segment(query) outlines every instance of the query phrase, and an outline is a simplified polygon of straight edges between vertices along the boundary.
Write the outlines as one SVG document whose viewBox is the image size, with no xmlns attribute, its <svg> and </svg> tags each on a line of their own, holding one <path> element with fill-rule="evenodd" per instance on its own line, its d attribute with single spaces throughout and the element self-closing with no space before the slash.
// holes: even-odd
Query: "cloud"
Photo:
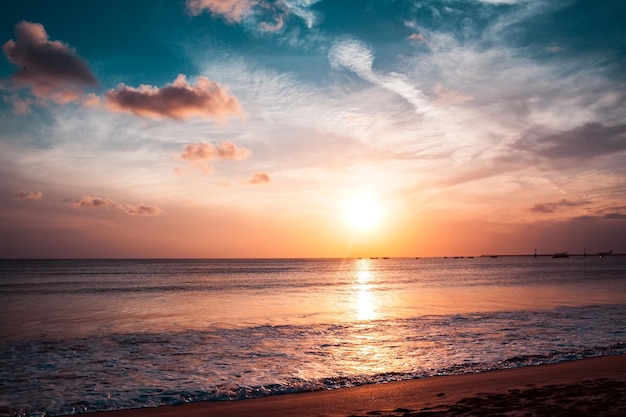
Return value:
<svg viewBox="0 0 626 417">
<path fill-rule="evenodd" d="M 367 45 L 362 42 L 351 39 L 345 39 L 335 43 L 331 48 L 328 55 L 329 61 L 332 67 L 339 68 L 344 68 L 351 71 L 364 80 L 386 89 L 401 96 L 414 106 L 417 112 L 425 112 L 430 106 L 428 99 L 421 91 L 412 85 L 404 75 L 396 73 L 382 74 L 378 73 L 373 70 L 374 54 Z"/>
<path fill-rule="evenodd" d="M 189 144 L 181 155 L 181 159 L 189 161 L 202 170 L 205 174 L 209 174 L 213 172 L 213 167 L 204 163 L 213 159 L 236 160 L 245 159 L 251 155 L 251 151 L 248 149 L 240 147 L 231 142 L 224 141 L 216 145 L 214 145 L 202 142 L 198 142 L 197 144 Z"/>
<path fill-rule="evenodd" d="M 309 30 L 318 19 L 316 13 L 308 8 L 321 0 L 287 0 L 283 1 L 253 0 L 186 0 L 186 9 L 193 16 L 199 15 L 206 11 L 212 14 L 222 16 L 229 24 L 241 23 L 247 20 L 254 28 L 267 32 L 274 32 L 279 31 L 283 28 L 285 21 L 289 15 L 296 15 L 304 21 Z"/>
<path fill-rule="evenodd" d="M 109 90 L 105 96 L 107 105 L 112 111 L 125 112 L 130 112 L 136 115 L 152 118 L 168 118 L 179 120 L 195 117 L 210 117 L 221 120 L 225 116 L 241 114 L 242 109 L 237 99 L 218 83 L 201 76 L 197 77 L 195 85 L 188 84 L 185 75 L 180 74 L 174 82 L 161 88 L 147 85 L 142 85 L 138 88 L 129 87 L 123 84 L 118 85 L 116 89 Z"/>
<path fill-rule="evenodd" d="M 257 172 L 256 174 L 255 172 L 251 179 L 248 180 L 248 183 L 253 184 L 263 184 L 271 182 L 271 179 L 269 174 L 265 172 Z"/>
<path fill-rule="evenodd" d="M 150 216 L 159 215 L 164 213 L 159 207 L 142 204 L 137 205 L 121 204 L 109 199 L 97 197 L 84 196 L 79 200 L 74 201 L 72 205 L 77 208 L 99 208 L 118 209 L 129 215 L 145 215 Z"/>
<path fill-rule="evenodd" d="M 417 41 L 422 43 L 426 46 L 430 48 L 430 44 L 429 43 L 426 39 L 422 33 L 413 33 L 407 38 L 412 41 Z"/>
<path fill-rule="evenodd" d="M 433 101 L 433 105 L 440 106 L 449 106 L 462 103 L 473 100 L 474 98 L 473 96 L 465 94 L 459 91 L 447 89 L 439 83 L 435 85 L 434 91 L 437 96 L 437 98 Z"/>
<path fill-rule="evenodd" d="M 39 200 L 43 197 L 43 193 L 38 191 L 36 192 L 19 191 L 13 194 L 15 199 L 24 200 Z"/>
<path fill-rule="evenodd" d="M 521 3 L 528 0 L 478 0 L 479 2 L 491 4 L 506 4 L 510 5 L 520 3 Z"/>
<path fill-rule="evenodd" d="M 11 77 L 20 86 L 30 86 L 33 93 L 39 98 L 50 98 L 59 102 L 65 102 L 74 100 L 82 94 L 82 87 L 97 85 L 97 79 L 88 67 L 85 61 L 68 45 L 62 42 L 49 40 L 48 36 L 42 24 L 23 21 L 16 25 L 15 30 L 16 40 L 9 40 L 2 47 L 4 53 L 9 61 L 22 68 Z"/>
<path fill-rule="evenodd" d="M 97 197 L 83 196 L 83 198 L 74 202 L 72 206 L 79 208 L 91 207 L 96 208 L 113 208 L 117 207 L 117 203 L 111 200 Z"/>
<path fill-rule="evenodd" d="M 599 123 L 589 123 L 567 131 L 547 135 L 529 134 L 514 144 L 515 148 L 524 150 L 549 159 L 563 159 L 567 158 L 578 159 L 587 159 L 594 157 L 626 151 L 626 125 L 606 126 Z"/>
<path fill-rule="evenodd" d="M 204 161 L 214 159 L 223 159 L 238 160 L 246 158 L 252 153 L 249 149 L 239 147 L 231 142 L 225 141 L 215 146 L 207 143 L 201 142 L 194 144 L 187 145 L 181 157 L 185 160 L 196 161 Z"/>
<path fill-rule="evenodd" d="M 242 18 L 251 12 L 252 8 L 260 2 L 257 0 L 186 0 L 186 7 L 188 12 L 194 16 L 196 16 L 206 11 L 223 16 L 228 22 L 241 22 Z"/>
<path fill-rule="evenodd" d="M 561 207 L 573 207 L 585 205 L 591 203 L 588 201 L 579 201 L 575 202 L 565 199 L 556 202 L 544 203 L 537 203 L 529 209 L 529 211 L 539 213 L 552 213 L 556 211 Z"/>
<path fill-rule="evenodd" d="M 4 96 L 3 99 L 4 102 L 12 104 L 14 113 L 19 114 L 25 114 L 31 112 L 31 106 L 34 102 L 33 97 L 27 98 L 21 97 L 19 94 L 15 93 L 8 96 Z"/>
<path fill-rule="evenodd" d="M 163 214 L 163 211 L 159 207 L 142 204 L 137 205 L 122 205 L 118 207 L 129 215 L 142 215 L 153 216 Z"/>
</svg>

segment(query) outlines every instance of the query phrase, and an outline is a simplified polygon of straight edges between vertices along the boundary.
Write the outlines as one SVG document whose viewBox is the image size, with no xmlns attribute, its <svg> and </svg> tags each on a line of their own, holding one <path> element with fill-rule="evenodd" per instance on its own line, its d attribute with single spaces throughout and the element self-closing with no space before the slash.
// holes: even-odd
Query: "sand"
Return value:
<svg viewBox="0 0 626 417">
<path fill-rule="evenodd" d="M 281 395 L 262 398 L 229 402 L 207 402 L 129 410 L 94 413 L 90 413 L 89 417 L 200 417 L 227 416 L 231 417 L 252 416 L 333 416 L 350 417 L 393 416 L 422 417 L 433 416 L 626 416 L 626 354 L 544 365 L 455 376 L 445 376 L 316 392 Z"/>
</svg>

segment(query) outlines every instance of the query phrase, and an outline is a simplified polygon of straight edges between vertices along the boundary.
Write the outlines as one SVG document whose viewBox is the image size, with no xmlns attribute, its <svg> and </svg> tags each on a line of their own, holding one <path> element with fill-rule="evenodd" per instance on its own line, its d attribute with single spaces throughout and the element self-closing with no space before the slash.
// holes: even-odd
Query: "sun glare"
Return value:
<svg viewBox="0 0 626 417">
<path fill-rule="evenodd" d="M 361 194 L 345 202 L 344 210 L 346 221 L 354 228 L 358 230 L 368 230 L 376 226 L 380 222 L 383 212 L 382 207 L 379 202 L 370 196 L 365 194 Z"/>
</svg>

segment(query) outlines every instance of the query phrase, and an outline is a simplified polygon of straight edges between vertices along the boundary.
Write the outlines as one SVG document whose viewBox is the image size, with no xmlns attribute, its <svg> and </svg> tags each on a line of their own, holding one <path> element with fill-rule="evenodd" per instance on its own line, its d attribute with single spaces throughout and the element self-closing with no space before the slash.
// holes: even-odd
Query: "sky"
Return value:
<svg viewBox="0 0 626 417">
<path fill-rule="evenodd" d="M 429 256 L 477 256 L 483 254 L 626 251 L 626 15 L 624 0 L 174 0 L 42 1 L 3 2 L 0 29 L 0 258 L 129 258 Z"/>
</svg>

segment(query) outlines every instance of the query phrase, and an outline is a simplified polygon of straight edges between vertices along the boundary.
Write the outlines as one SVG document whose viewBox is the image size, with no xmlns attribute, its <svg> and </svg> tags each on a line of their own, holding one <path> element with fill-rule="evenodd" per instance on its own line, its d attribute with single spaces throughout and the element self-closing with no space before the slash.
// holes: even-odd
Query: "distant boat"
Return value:
<svg viewBox="0 0 626 417">
<path fill-rule="evenodd" d="M 563 252 L 555 253 L 552 258 L 570 258 L 566 250 L 565 252 Z"/>
<path fill-rule="evenodd" d="M 612 254 L 612 248 L 610 251 L 606 252 L 597 252 L 597 255 L 601 257 L 606 256 L 608 256 Z"/>
</svg>

